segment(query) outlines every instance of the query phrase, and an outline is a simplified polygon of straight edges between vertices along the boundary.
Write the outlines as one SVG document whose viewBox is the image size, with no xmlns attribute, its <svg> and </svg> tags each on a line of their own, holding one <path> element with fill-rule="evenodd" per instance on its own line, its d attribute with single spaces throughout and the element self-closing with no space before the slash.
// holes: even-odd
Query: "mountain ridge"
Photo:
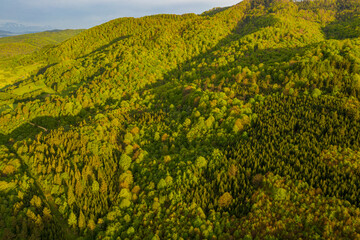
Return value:
<svg viewBox="0 0 360 240">
<path fill-rule="evenodd" d="M 0 24 L 0 30 L 2 30 L 14 33 L 15 34 L 19 34 L 17 35 L 24 34 L 40 32 L 53 29 L 51 26 L 29 26 L 22 24 L 11 22 L 8 22 Z"/>
</svg>

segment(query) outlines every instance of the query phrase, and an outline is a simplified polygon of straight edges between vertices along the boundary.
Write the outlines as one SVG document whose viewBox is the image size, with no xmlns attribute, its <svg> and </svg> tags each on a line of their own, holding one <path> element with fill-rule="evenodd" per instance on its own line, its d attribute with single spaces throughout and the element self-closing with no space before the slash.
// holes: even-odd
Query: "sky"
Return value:
<svg viewBox="0 0 360 240">
<path fill-rule="evenodd" d="M 201 13 L 214 7 L 221 7 L 234 5 L 242 0 L 0 0 L 0 24 L 7 22 L 11 22 L 33 26 L 50 26 L 54 29 L 70 29 L 89 28 L 119 17 L 139 17 L 149 15 L 164 13 L 182 14 L 185 13 Z"/>
</svg>

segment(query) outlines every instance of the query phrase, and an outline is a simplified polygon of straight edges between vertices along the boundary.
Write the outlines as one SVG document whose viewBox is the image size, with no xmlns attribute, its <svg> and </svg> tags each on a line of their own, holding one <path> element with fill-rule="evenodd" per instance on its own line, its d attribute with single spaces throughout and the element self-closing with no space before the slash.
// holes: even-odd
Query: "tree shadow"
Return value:
<svg viewBox="0 0 360 240">
<path fill-rule="evenodd" d="M 57 64 L 58 63 L 54 63 L 50 64 L 46 66 L 39 69 L 36 75 L 40 75 L 45 73 L 47 69 Z"/>
<path fill-rule="evenodd" d="M 350 38 L 356 38 L 360 37 L 360 17 L 356 16 L 348 19 L 338 20 L 331 23 L 326 26 L 322 29 L 327 39 L 334 39 L 341 40 Z"/>
<path fill-rule="evenodd" d="M 27 79 L 21 80 L 11 84 L 5 86 L 1 88 L 0 87 L 0 92 L 6 92 L 6 90 L 12 87 L 14 88 L 17 87 L 23 83 L 28 79 L 29 79 L 28 77 Z"/>
<path fill-rule="evenodd" d="M 259 31 L 264 28 L 273 26 L 280 21 L 279 19 L 274 16 L 276 15 L 265 15 L 263 16 L 257 16 L 255 17 L 251 16 L 247 16 L 244 20 L 240 22 L 234 32 L 242 36 L 245 36 Z"/>
<path fill-rule="evenodd" d="M 62 127 L 65 130 L 69 130 L 72 126 L 76 126 L 84 120 L 86 120 L 90 113 L 85 110 L 86 109 L 82 109 L 79 114 L 72 116 L 62 116 L 58 117 L 44 116 L 35 118 L 31 120 L 26 121 L 21 125 L 13 130 L 8 134 L 0 134 L 0 144 L 11 144 L 15 142 L 24 140 L 29 139 L 34 139 L 38 134 L 42 133 L 46 134 L 51 132 L 51 131 Z"/>
<path fill-rule="evenodd" d="M 218 7 L 211 9 L 202 13 L 201 15 L 204 16 L 211 16 L 209 17 L 216 15 L 216 14 L 224 11 L 230 8 L 231 7 Z"/>
<path fill-rule="evenodd" d="M 207 51 L 192 58 L 187 61 L 180 64 L 174 69 L 165 74 L 162 80 L 159 80 L 154 83 L 147 84 L 140 92 L 150 89 L 153 89 L 157 99 L 161 99 L 162 103 L 170 105 L 175 103 L 172 99 L 167 103 L 165 92 L 162 88 L 166 85 L 167 89 L 175 89 L 181 86 L 189 85 L 194 83 L 199 75 L 202 79 L 196 84 L 203 90 L 218 91 L 222 91 L 219 85 L 223 84 L 224 78 L 228 86 L 235 81 L 233 76 L 242 72 L 236 71 L 236 67 L 240 67 L 244 68 L 249 66 L 263 64 L 263 68 L 259 70 L 261 79 L 262 78 L 264 82 L 268 73 L 266 69 L 274 66 L 279 63 L 288 62 L 297 55 L 301 55 L 314 45 L 309 45 L 304 47 L 288 48 L 270 48 L 260 49 L 255 43 L 253 48 L 243 51 L 244 55 L 237 59 L 222 66 L 201 66 L 205 59 L 215 59 L 219 58 L 218 53 L 222 48 L 226 48 L 231 46 L 233 42 L 241 41 L 247 35 L 258 32 L 265 28 L 272 26 L 279 22 L 279 19 L 272 15 L 268 16 L 260 16 L 253 18 L 246 18 L 238 23 L 238 24 L 230 34 L 223 39 L 215 46 Z M 218 76 L 209 83 L 215 86 L 209 87 L 206 79 L 211 79 L 214 74 Z M 273 77 L 270 83 L 281 83 L 277 77 Z M 194 70 L 194 66 L 198 66 L 192 76 L 187 75 L 186 73 Z M 226 71 L 226 74 L 221 74 Z M 250 95 L 245 98 L 250 98 Z"/>
<path fill-rule="evenodd" d="M 99 52 L 103 50 L 120 41 L 128 38 L 132 37 L 132 35 L 125 35 L 127 36 L 122 36 L 114 39 L 107 44 L 104 45 L 85 55 L 78 57 L 81 58 L 85 58 L 97 52 Z"/>
</svg>

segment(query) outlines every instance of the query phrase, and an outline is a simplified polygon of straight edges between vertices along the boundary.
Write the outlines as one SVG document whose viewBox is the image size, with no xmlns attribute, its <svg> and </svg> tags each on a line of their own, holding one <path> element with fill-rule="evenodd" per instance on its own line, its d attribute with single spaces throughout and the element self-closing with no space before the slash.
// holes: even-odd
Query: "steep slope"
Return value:
<svg viewBox="0 0 360 240">
<path fill-rule="evenodd" d="M 357 26 L 360 1 L 318 1 L 254 0 L 242 2 L 230 8 L 216 10 L 200 15 L 159 15 L 135 19 L 131 18 L 117 19 L 83 32 L 59 45 L 31 57 L 47 62 L 47 66 L 19 85 L 6 89 L 0 97 L 11 107 L 4 108 L 0 116 L 1 143 L 8 155 L 19 160 L 23 167 L 39 186 L 37 190 L 43 204 L 30 194 L 13 212 L 4 212 L 8 219 L 1 222 L 0 235 L 17 237 L 20 231 L 15 226 L 18 209 L 27 214 L 17 215 L 17 219 L 27 219 L 21 236 L 35 237 L 50 232 L 54 238 L 70 239 L 79 236 L 91 239 L 239 239 L 265 238 L 314 239 L 355 239 L 360 237 L 359 210 L 360 181 L 357 155 L 360 150 L 359 102 L 360 86 L 360 36 L 346 30 L 346 26 Z M 3 209 L 19 200 L 6 194 L 19 191 L 10 169 L 15 159 L 0 167 L 3 177 L 1 195 Z M 40 91 L 23 95 L 18 92 L 31 84 L 47 86 L 49 94 Z M 47 226 L 28 227 L 49 215 L 55 220 Z"/>
</svg>

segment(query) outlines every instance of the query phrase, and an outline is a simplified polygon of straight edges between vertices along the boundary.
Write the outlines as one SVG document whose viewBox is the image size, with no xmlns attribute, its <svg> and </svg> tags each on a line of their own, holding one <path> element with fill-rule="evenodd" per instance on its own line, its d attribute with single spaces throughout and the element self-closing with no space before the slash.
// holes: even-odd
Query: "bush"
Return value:
<svg viewBox="0 0 360 240">
<path fill-rule="evenodd" d="M 287 191 L 285 189 L 281 188 L 276 188 L 274 191 L 274 200 L 280 201 L 285 200 L 286 200 L 287 196 Z"/>
<path fill-rule="evenodd" d="M 132 161 L 131 159 L 132 158 L 125 154 L 122 154 L 122 156 L 121 156 L 119 164 L 121 168 L 125 171 L 129 169 Z"/>
<path fill-rule="evenodd" d="M 202 168 L 207 166 L 207 162 L 205 158 L 201 156 L 196 159 L 196 163 L 195 164 L 197 168 Z"/>
<path fill-rule="evenodd" d="M 317 88 L 315 88 L 312 93 L 312 97 L 316 98 L 320 96 L 322 92 L 320 92 L 322 91 Z"/>
</svg>

